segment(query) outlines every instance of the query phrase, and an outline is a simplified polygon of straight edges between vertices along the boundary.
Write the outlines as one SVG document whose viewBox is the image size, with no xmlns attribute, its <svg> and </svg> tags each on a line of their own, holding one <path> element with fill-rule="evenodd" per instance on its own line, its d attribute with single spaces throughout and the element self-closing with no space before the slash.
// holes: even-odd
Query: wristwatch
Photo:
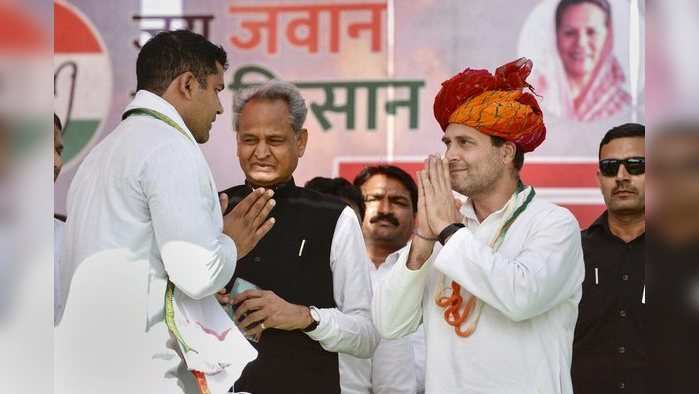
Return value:
<svg viewBox="0 0 699 394">
<path fill-rule="evenodd" d="M 309 332 L 315 330 L 318 326 L 320 322 L 320 314 L 318 310 L 315 306 L 309 306 L 309 312 L 311 317 L 313 321 L 307 327 L 303 329 L 303 332 Z"/>
<path fill-rule="evenodd" d="M 438 237 L 439 242 L 443 245 L 445 245 L 446 240 L 457 231 L 461 228 L 463 228 L 466 226 L 462 223 L 452 223 L 444 228 L 439 234 Z"/>
</svg>

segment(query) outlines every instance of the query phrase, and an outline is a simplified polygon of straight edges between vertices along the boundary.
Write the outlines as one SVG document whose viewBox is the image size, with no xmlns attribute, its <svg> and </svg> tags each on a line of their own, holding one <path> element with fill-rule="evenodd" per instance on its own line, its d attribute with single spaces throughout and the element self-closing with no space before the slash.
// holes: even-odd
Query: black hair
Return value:
<svg viewBox="0 0 699 394">
<path fill-rule="evenodd" d="M 635 123 L 626 123 L 615 127 L 609 130 L 605 135 L 600 143 L 598 153 L 598 158 L 601 154 L 601 150 L 603 146 L 611 142 L 612 140 L 622 138 L 629 138 L 636 137 L 645 138 L 645 126 L 641 124 Z"/>
<path fill-rule="evenodd" d="M 398 167 L 390 165 L 378 165 L 374 166 L 367 166 L 356 176 L 353 183 L 358 189 L 372 177 L 372 176 L 380 174 L 398 181 L 408 190 L 411 198 L 412 207 L 414 213 L 417 212 L 418 192 L 416 183 L 410 175 L 402 169 Z"/>
<path fill-rule="evenodd" d="M 555 26 L 557 31 L 560 26 L 563 16 L 566 9 L 572 6 L 580 4 L 589 3 L 597 6 L 605 13 L 606 17 L 606 24 L 608 27 L 611 23 L 612 12 L 610 4 L 607 0 L 561 0 L 558 5 L 556 9 L 555 16 Z"/>
<path fill-rule="evenodd" d="M 359 209 L 362 220 L 364 218 L 366 206 L 360 190 L 349 182 L 349 181 L 341 177 L 333 178 L 319 177 L 315 177 L 306 183 L 304 187 L 311 190 L 345 199 L 355 204 Z"/>
<path fill-rule="evenodd" d="M 54 126 L 58 128 L 61 132 L 62 134 L 63 128 L 61 121 L 57 115 L 58 114 L 54 113 Z"/>
<path fill-rule="evenodd" d="M 160 96 L 166 91 L 172 81 L 178 76 L 188 71 L 192 73 L 202 88 L 207 88 L 207 76 L 217 73 L 217 63 L 221 64 L 225 70 L 228 66 L 226 52 L 221 46 L 217 46 L 210 42 L 202 35 L 186 30 L 160 32 L 148 41 L 142 48 L 138 55 L 136 68 L 137 78 L 137 90 L 145 89 Z"/>
</svg>

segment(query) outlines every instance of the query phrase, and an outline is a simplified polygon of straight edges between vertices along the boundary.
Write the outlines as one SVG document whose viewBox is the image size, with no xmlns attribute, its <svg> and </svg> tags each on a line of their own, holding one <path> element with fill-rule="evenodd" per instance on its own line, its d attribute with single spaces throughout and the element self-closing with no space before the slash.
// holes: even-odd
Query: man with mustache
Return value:
<svg viewBox="0 0 699 394">
<path fill-rule="evenodd" d="M 396 338 L 411 333 L 424 321 L 426 346 L 426 394 L 476 393 L 573 394 L 570 373 L 573 335 L 584 272 L 579 226 L 574 216 L 567 210 L 537 197 L 533 188 L 523 184 L 519 174 L 526 152 L 531 152 L 545 140 L 543 115 L 526 79 L 533 66 L 530 60 L 522 58 L 497 68 L 494 75 L 486 70 L 467 69 L 443 83 L 434 103 L 435 116 L 444 133 L 442 140 L 446 146 L 445 158 L 430 156 L 418 176 L 418 206 L 416 227 L 409 247 L 386 257 L 396 264 L 374 296 L 372 312 L 377 328 L 384 338 Z M 453 190 L 468 197 L 459 209 L 454 202 Z"/>
<path fill-rule="evenodd" d="M 412 236 L 417 208 L 417 186 L 410 175 L 398 167 L 387 165 L 365 167 L 354 179 L 354 185 L 360 189 L 366 206 L 362 229 L 367 251 L 372 263 L 369 267 L 374 294 L 382 281 L 390 271 L 394 262 L 386 262 L 386 257 L 404 247 Z M 424 391 L 424 336 L 421 327 L 416 332 L 408 337 L 389 340 L 381 340 L 372 358 L 366 360 L 344 355 L 340 355 L 340 374 L 343 394 L 420 393 Z"/>
<path fill-rule="evenodd" d="M 304 124 L 308 110 L 300 91 L 292 83 L 273 80 L 237 94 L 234 103 L 234 111 L 238 158 L 246 179 L 244 184 L 226 190 L 233 205 L 257 188 L 274 190 L 276 204 L 270 214 L 276 220 L 274 228 L 238 265 L 228 290 L 237 289 L 236 283 L 251 283 L 259 288 L 236 292 L 228 296 L 240 328 L 257 341 L 254 345 L 259 352 L 257 359 L 248 364 L 235 386 L 235 390 L 259 394 L 295 393 L 324 394 L 340 393 L 338 353 L 344 353 L 363 358 L 371 357 L 379 339 L 370 317 L 371 290 L 368 269 L 369 263 L 357 217 L 353 210 L 339 199 L 296 186 L 293 173 L 305 151 L 309 133 Z"/>
<path fill-rule="evenodd" d="M 590 227 L 582 232 L 582 241 L 586 270 L 575 335 L 572 370 L 572 375 L 575 393 L 615 393 L 622 389 L 634 393 L 644 393 L 647 358 L 642 332 L 645 297 L 645 128 L 642 124 L 628 123 L 610 129 L 601 141 L 599 149 L 599 167 L 597 175 L 607 209 Z"/>
</svg>

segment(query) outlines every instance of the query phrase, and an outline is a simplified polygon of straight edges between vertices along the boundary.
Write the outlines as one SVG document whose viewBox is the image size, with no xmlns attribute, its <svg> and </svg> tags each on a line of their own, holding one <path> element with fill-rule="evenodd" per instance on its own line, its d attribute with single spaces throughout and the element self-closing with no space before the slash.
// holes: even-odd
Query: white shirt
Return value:
<svg viewBox="0 0 699 394">
<path fill-rule="evenodd" d="M 64 236 L 64 229 L 65 223 L 59 220 L 54 218 L 54 327 L 60 322 L 63 312 L 65 299 L 64 298 L 64 286 L 61 282 L 62 274 L 61 276 L 60 257 Z"/>
<path fill-rule="evenodd" d="M 123 121 L 91 151 L 83 161 L 70 186 L 67 198 L 67 217 L 60 283 L 71 283 L 70 293 L 75 286 L 82 296 L 79 300 L 68 297 L 62 326 L 70 316 L 72 325 L 62 333 L 66 341 L 79 337 L 75 354 L 84 350 L 86 354 L 108 342 L 115 343 L 118 354 L 103 354 L 103 359 L 79 358 L 81 368 L 63 369 L 67 375 L 74 369 L 80 371 L 78 376 L 57 376 L 65 392 L 82 392 L 70 385 L 91 386 L 95 393 L 125 392 L 126 380 L 143 382 L 140 387 L 143 392 L 194 393 L 192 375 L 185 370 L 179 354 L 180 350 L 171 337 L 164 322 L 164 296 L 168 278 L 174 283 L 181 297 L 210 304 L 214 294 L 228 283 L 235 269 L 237 252 L 233 240 L 222 233 L 223 223 L 217 190 L 204 155 L 174 107 L 157 95 L 141 90 L 125 110 L 144 107 L 158 111 L 175 121 L 186 133 L 181 133 L 162 121 L 146 115 L 132 115 Z M 95 330 L 88 330 L 89 324 L 79 324 L 100 315 L 104 308 L 112 308 L 115 317 L 134 309 L 136 322 L 106 321 Z M 86 290 L 100 281 L 114 288 L 115 295 L 92 294 L 107 305 L 91 305 L 94 301 Z M 140 282 L 114 287 L 122 272 L 116 272 L 120 266 L 131 275 L 137 266 L 143 276 Z M 143 376 L 123 376 L 130 367 Z M 96 274 L 99 266 L 107 267 L 112 271 Z M 132 330 L 126 337 L 125 329 L 140 326 L 140 330 Z M 92 276 L 81 275 L 81 271 L 90 272 Z M 107 367 L 122 360 L 116 368 Z"/>
<path fill-rule="evenodd" d="M 405 337 L 390 340 L 381 339 L 371 359 L 363 359 L 341 354 L 339 358 L 341 388 L 343 394 L 413 394 L 424 390 L 424 336 L 422 327 L 419 327 L 416 332 Z M 372 290 L 376 294 L 380 285 L 395 264 L 395 260 L 376 266 L 369 262 Z"/>
<path fill-rule="evenodd" d="M 333 294 L 337 308 L 319 308 L 320 320 L 318 327 L 306 335 L 319 342 L 326 351 L 350 354 L 362 358 L 372 357 L 380 338 L 371 320 L 370 308 L 372 295 L 368 266 L 370 263 L 357 217 L 351 208 L 345 207 L 337 221 L 330 250 L 330 266 L 333 277 Z"/>
<path fill-rule="evenodd" d="M 428 261 L 418 270 L 412 271 L 406 267 L 409 245 L 387 258 L 398 261 L 373 300 L 373 317 L 378 330 L 386 338 L 396 338 L 412 332 L 424 321 L 427 354 L 426 363 L 426 393 L 443 394 L 455 393 L 530 394 L 568 394 L 573 393 L 570 374 L 574 327 L 576 322 L 584 270 L 578 223 L 568 210 L 534 198 L 525 211 L 515 220 L 497 252 L 488 245 L 503 221 L 504 209 L 495 212 L 479 224 L 470 201 L 463 205 L 466 227 L 456 232 L 441 250 L 436 250 Z M 444 322 L 443 309 L 435 305 L 435 292 L 453 280 L 462 285 L 464 300 L 469 292 L 482 300 L 482 313 L 476 331 L 468 338 L 457 337 L 452 326 Z M 517 205 L 521 204 L 529 189 L 517 194 Z M 441 272 L 447 277 L 440 285 Z"/>
</svg>

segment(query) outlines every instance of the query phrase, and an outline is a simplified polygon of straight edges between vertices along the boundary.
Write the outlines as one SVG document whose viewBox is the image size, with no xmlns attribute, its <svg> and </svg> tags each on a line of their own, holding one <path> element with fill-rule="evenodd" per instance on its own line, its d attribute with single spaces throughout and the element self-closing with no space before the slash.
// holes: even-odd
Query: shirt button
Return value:
<svg viewBox="0 0 699 394">
<path fill-rule="evenodd" d="M 258 263 L 262 260 L 261 259 L 259 256 L 255 256 L 257 257 L 254 257 L 253 261 L 256 263 Z"/>
<path fill-rule="evenodd" d="M 618 385 L 619 390 L 620 389 L 624 389 L 625 387 L 625 386 L 624 382 L 620 382 Z"/>
<path fill-rule="evenodd" d="M 629 277 L 629 275 L 627 274 L 623 274 L 622 276 L 622 280 L 624 281 L 628 281 Z"/>
<path fill-rule="evenodd" d="M 625 352 L 625 348 L 624 346 L 620 346 L 619 348 L 618 346 L 618 350 L 617 348 L 619 354 L 624 354 Z"/>
<path fill-rule="evenodd" d="M 622 309 L 619 311 L 619 315 L 622 317 L 626 317 L 627 315 L 626 311 Z"/>
</svg>

